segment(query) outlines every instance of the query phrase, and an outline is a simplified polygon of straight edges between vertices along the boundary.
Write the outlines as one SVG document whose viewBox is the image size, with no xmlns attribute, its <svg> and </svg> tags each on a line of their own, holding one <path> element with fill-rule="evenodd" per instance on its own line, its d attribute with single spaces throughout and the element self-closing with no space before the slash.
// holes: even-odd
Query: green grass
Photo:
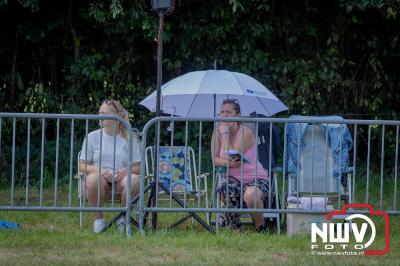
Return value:
<svg viewBox="0 0 400 266">
<path fill-rule="evenodd" d="M 166 228 L 184 214 L 159 213 L 159 231 L 153 232 L 146 227 L 146 235 L 142 236 L 133 227 L 133 237 L 129 239 L 118 234 L 115 227 L 102 234 L 92 234 L 92 213 L 85 213 L 83 229 L 79 228 L 79 213 L 51 212 L 7 212 L 1 211 L 0 220 L 8 220 L 21 224 L 21 230 L 17 231 L 0 230 L 0 265 L 37 265 L 45 264 L 68 265 L 72 264 L 85 265 L 92 264 L 107 265 L 111 264 L 136 265 L 268 265 L 274 264 L 291 265 L 319 265 L 323 264 L 346 265 L 397 265 L 400 258 L 400 225 L 398 216 L 391 216 L 391 234 L 389 255 L 381 256 L 322 256 L 312 255 L 310 249 L 310 235 L 304 235 L 289 237 L 284 232 L 280 235 L 257 234 L 253 227 L 244 227 L 241 231 L 221 230 L 217 235 L 210 234 L 190 219 L 176 229 Z M 377 210 L 379 208 L 380 177 L 374 174 L 370 181 L 370 201 Z M 384 209 L 391 209 L 393 194 L 393 179 L 385 179 L 383 205 Z M 365 201 L 365 180 L 359 175 L 356 185 L 356 202 Z M 68 188 L 64 185 L 59 187 L 59 206 L 67 206 Z M 23 187 L 18 187 L 15 192 L 15 204 L 20 206 L 25 204 L 25 193 Z M 378 235 L 373 247 L 378 248 L 383 247 L 382 221 L 378 221 L 376 225 L 378 230 Z M 54 198 L 54 189 L 50 187 L 44 191 L 45 206 L 51 205 Z M 29 192 L 31 206 L 38 204 L 38 188 L 31 188 Z M 0 190 L 0 205 L 9 205 L 9 190 Z M 72 205 L 77 206 L 76 188 L 74 183 Z M 113 213 L 106 213 L 106 219 L 112 218 Z"/>
<path fill-rule="evenodd" d="M 389 254 L 385 256 L 368 257 L 360 256 L 318 256 L 310 254 L 310 236 L 303 236 L 289 237 L 284 234 L 276 235 L 258 234 L 251 228 L 245 228 L 240 232 L 228 230 L 222 230 L 217 234 L 213 235 L 201 229 L 197 224 L 193 224 L 189 221 L 178 228 L 172 229 L 164 229 L 178 215 L 160 214 L 160 230 L 153 232 L 147 229 L 145 237 L 141 236 L 135 228 L 131 239 L 119 235 L 114 227 L 102 234 L 92 234 L 92 214 L 85 214 L 84 227 L 81 231 L 79 227 L 78 213 L 30 212 L 0 212 L 0 220 L 10 220 L 21 224 L 21 231 L 0 231 L 0 265 L 24 265 L 53 264 L 61 265 L 68 264 L 96 264 L 103 265 L 116 264 L 139 265 L 154 265 L 158 264 L 173 265 L 247 265 L 294 264 L 310 265 L 331 264 L 349 264 L 396 265 L 400 257 L 400 242 L 398 217 L 393 217 L 391 223 L 391 246 Z M 381 234 L 378 239 L 379 244 L 383 244 L 383 238 Z M 113 214 L 107 214 L 108 218 Z"/>
</svg>

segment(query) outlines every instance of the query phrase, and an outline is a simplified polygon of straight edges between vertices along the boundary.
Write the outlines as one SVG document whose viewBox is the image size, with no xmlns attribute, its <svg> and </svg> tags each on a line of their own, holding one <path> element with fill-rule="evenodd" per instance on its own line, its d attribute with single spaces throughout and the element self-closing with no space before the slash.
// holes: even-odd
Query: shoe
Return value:
<svg viewBox="0 0 400 266">
<path fill-rule="evenodd" d="M 277 233 L 277 228 L 276 223 L 274 219 L 270 220 L 269 220 L 267 224 L 266 222 L 266 228 L 267 226 L 270 235 Z"/>
<path fill-rule="evenodd" d="M 264 224 L 262 225 L 257 228 L 256 229 L 257 232 L 260 233 L 265 233 L 267 230 L 266 225 Z"/>
<path fill-rule="evenodd" d="M 103 218 L 98 218 L 100 219 L 95 219 L 94 222 L 93 227 L 94 229 L 94 233 L 99 233 L 103 231 L 106 227 L 105 219 Z"/>
<path fill-rule="evenodd" d="M 121 216 L 121 218 L 120 216 L 116 222 L 117 225 L 117 229 L 120 234 L 123 234 L 125 230 L 125 218 L 126 220 L 125 216 Z"/>
</svg>

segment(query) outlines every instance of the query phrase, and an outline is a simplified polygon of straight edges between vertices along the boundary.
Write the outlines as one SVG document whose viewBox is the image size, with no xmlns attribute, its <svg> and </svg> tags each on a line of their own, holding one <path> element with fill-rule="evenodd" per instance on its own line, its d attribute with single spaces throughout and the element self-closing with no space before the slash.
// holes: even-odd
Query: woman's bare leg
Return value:
<svg viewBox="0 0 400 266">
<path fill-rule="evenodd" d="M 244 194 L 244 200 L 246 204 L 249 209 L 254 209 L 263 208 L 264 206 L 262 198 L 262 192 L 258 188 L 252 187 L 248 187 Z M 264 225 L 264 218 L 262 213 L 252 213 L 251 215 L 255 224 L 256 228 L 258 228 L 263 225 Z M 254 196 L 256 200 L 254 202 Z"/>
<path fill-rule="evenodd" d="M 131 174 L 131 198 L 133 199 L 139 192 L 140 186 L 139 188 L 140 182 L 140 176 L 135 174 Z M 117 187 L 118 191 L 121 191 L 121 205 L 122 207 L 126 206 L 126 197 L 127 181 L 127 177 L 126 177 L 121 180 L 121 181 L 117 183 Z"/>
<path fill-rule="evenodd" d="M 90 207 L 101 207 L 103 204 L 105 197 L 106 186 L 108 186 L 104 180 L 102 176 L 101 177 L 97 171 L 96 173 L 92 173 L 87 176 L 86 181 L 86 193 Z M 96 212 L 94 213 L 95 219 L 103 218 L 103 216 L 101 212 Z M 98 200 L 98 192 L 100 192 L 100 199 L 98 203 Z M 100 183 L 99 185 L 99 181 L 100 179 Z"/>
</svg>

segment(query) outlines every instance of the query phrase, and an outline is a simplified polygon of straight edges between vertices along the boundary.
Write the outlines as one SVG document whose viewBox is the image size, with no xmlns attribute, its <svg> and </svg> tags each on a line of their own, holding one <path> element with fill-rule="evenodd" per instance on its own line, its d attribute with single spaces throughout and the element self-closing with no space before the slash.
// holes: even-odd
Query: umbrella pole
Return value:
<svg viewBox="0 0 400 266">
<path fill-rule="evenodd" d="M 216 113 L 216 94 L 214 94 L 213 97 L 213 106 L 214 104 L 213 109 L 214 107 L 213 112 L 213 116 L 215 119 Z"/>
<path fill-rule="evenodd" d="M 216 94 L 213 95 L 213 99 L 214 107 L 213 105 L 214 109 L 213 112 L 213 116 L 215 119 L 216 113 Z M 217 68 L 217 61 L 215 58 L 214 63 L 214 70 L 218 69 Z"/>
</svg>

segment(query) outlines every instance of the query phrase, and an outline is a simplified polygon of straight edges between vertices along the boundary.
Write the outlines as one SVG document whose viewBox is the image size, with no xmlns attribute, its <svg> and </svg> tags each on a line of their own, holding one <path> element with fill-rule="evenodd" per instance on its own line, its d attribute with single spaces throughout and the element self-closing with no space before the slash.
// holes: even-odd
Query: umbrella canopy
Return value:
<svg viewBox="0 0 400 266">
<path fill-rule="evenodd" d="M 242 115 L 247 115 L 254 111 L 267 116 L 271 116 L 275 114 L 288 109 L 281 101 L 257 80 L 245 74 L 223 70 L 209 70 L 205 71 L 200 71 L 190 72 L 174 79 L 162 86 L 161 110 L 165 113 L 186 117 L 215 117 L 214 102 L 218 109 L 224 99 L 238 99 L 241 107 L 241 111 Z M 156 110 L 156 100 L 157 92 L 155 91 L 139 103 L 154 113 Z"/>
</svg>

